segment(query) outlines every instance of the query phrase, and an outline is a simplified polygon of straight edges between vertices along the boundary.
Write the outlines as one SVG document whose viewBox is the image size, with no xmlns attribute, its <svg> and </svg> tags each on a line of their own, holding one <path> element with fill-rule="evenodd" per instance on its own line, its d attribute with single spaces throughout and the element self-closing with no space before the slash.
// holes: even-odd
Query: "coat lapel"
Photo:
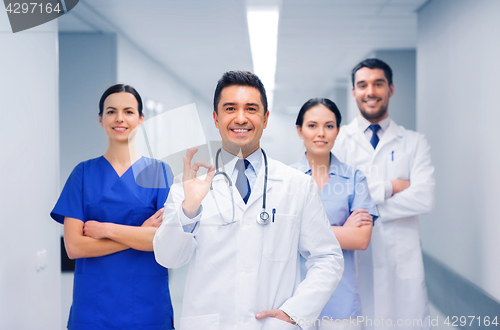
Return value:
<svg viewBox="0 0 500 330">
<path fill-rule="evenodd" d="M 346 126 L 345 127 L 345 134 L 351 138 L 360 146 L 371 155 L 373 155 L 375 151 L 374 151 L 373 147 L 368 140 L 364 135 L 364 132 L 361 131 L 359 127 L 357 118 L 353 119 L 351 123 Z"/>
<path fill-rule="evenodd" d="M 391 119 L 390 122 L 389 126 L 387 130 L 383 135 L 379 142 L 375 151 L 376 154 L 387 145 L 393 141 L 395 139 L 403 136 L 403 133 L 400 127 Z"/>
<path fill-rule="evenodd" d="M 264 186 L 265 174 L 265 165 L 263 160 L 261 171 L 260 169 L 255 185 L 252 189 L 251 194 L 247 203 L 246 207 L 250 207 L 254 203 L 258 202 L 260 204 L 259 207 L 260 209 L 262 205 L 262 199 Z M 278 171 L 274 160 L 268 158 L 268 176 L 266 192 L 268 195 L 273 186 L 273 182 L 279 181 L 283 181 L 282 174 Z"/>
</svg>

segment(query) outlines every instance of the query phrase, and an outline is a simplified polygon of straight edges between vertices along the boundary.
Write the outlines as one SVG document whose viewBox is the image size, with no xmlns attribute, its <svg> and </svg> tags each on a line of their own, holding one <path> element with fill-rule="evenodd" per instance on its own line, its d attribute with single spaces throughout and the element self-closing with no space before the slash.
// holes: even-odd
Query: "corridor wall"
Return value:
<svg viewBox="0 0 500 330">
<path fill-rule="evenodd" d="M 2 235 L 0 246 L 2 253 L 0 260 L 0 329 L 30 329 L 51 330 L 60 328 L 60 269 L 59 228 L 49 215 L 53 203 L 59 192 L 59 156 L 58 103 L 58 46 L 57 23 L 53 21 L 27 31 L 12 33 L 6 11 L 0 10 L 0 84 L 2 128 L 0 132 L 0 231 Z"/>
<path fill-rule="evenodd" d="M 500 225 L 498 210 L 498 202 L 500 198 L 500 176 L 498 172 L 500 165 L 500 139 L 498 101 L 500 66 L 498 55 L 500 51 L 500 19 L 500 2 L 495 0 L 468 1 L 464 0 L 433 0 L 420 10 L 418 18 L 417 85 L 417 129 L 426 135 L 430 143 L 436 178 L 436 205 L 432 214 L 421 218 L 421 234 L 423 250 L 433 258 L 472 283 L 492 297 L 500 301 L 500 264 L 498 260 Z"/>
</svg>

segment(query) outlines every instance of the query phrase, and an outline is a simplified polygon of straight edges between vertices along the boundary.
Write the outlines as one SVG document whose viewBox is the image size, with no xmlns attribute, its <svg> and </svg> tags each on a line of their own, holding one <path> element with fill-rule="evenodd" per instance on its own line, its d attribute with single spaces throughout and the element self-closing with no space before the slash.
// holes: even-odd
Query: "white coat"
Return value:
<svg viewBox="0 0 500 330">
<path fill-rule="evenodd" d="M 405 129 L 392 121 L 380 140 L 375 151 L 359 126 L 356 118 L 350 124 L 341 128 L 332 152 L 341 161 L 363 171 L 367 177 L 368 184 L 371 195 L 378 207 L 380 216 L 373 229 L 370 248 L 365 251 L 357 251 L 358 277 L 363 316 L 373 320 L 374 324 L 381 324 L 375 329 L 394 329 L 394 327 L 408 329 L 429 329 L 429 312 L 419 234 L 419 224 L 418 215 L 429 212 L 433 208 L 435 182 L 434 177 L 434 168 L 431 163 L 429 144 L 423 134 Z M 410 180 L 410 187 L 385 200 L 385 182 L 396 179 Z M 407 322 L 404 327 L 398 324 L 398 319 Z M 418 321 L 413 323 L 413 319 L 422 320 L 421 326 Z M 386 323 L 390 318 L 392 326 Z"/>
<path fill-rule="evenodd" d="M 236 223 L 224 225 L 214 200 L 214 196 L 225 221 L 231 221 L 232 208 L 228 185 L 222 175 L 216 176 L 213 181 L 214 194 L 209 193 L 203 201 L 201 219 L 193 233 L 184 232 L 179 219 L 179 214 L 182 210 L 181 203 L 184 199 L 182 183 L 172 185 L 165 207 L 163 223 L 157 231 L 153 242 L 156 259 L 162 265 L 169 268 L 176 268 L 190 262 L 183 299 L 183 313 L 180 323 L 180 330 L 298 329 L 295 325 L 273 318 L 258 320 L 254 315 L 260 311 L 280 308 L 290 316 L 295 317 L 304 330 L 308 328 L 307 322 L 314 322 L 339 282 L 343 271 L 343 261 L 341 249 L 330 227 L 319 196 L 317 186 L 312 178 L 270 158 L 267 192 L 267 210 L 272 218 L 272 210 L 276 209 L 275 220 L 264 226 L 257 223 L 256 219 L 262 208 L 264 168 L 260 170 L 246 206 L 234 185 L 233 190 L 236 207 Z M 300 283 L 299 252 L 307 259 L 308 272 L 305 280 Z"/>
</svg>

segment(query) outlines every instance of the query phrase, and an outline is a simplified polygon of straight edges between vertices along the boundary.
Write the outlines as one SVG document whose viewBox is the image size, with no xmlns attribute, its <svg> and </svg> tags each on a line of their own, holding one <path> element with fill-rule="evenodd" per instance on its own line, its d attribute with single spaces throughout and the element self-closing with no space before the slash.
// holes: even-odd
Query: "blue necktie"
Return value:
<svg viewBox="0 0 500 330">
<path fill-rule="evenodd" d="M 248 160 L 244 159 L 239 159 L 236 163 L 234 167 L 238 169 L 238 173 L 235 185 L 241 196 L 246 205 L 251 192 L 249 181 L 245 173 L 245 171 L 248 167 L 250 163 Z"/>
<path fill-rule="evenodd" d="M 371 124 L 369 127 L 372 131 L 373 132 L 370 142 L 374 149 L 376 149 L 376 147 L 379 141 L 379 136 L 378 138 L 377 131 L 381 128 L 379 124 Z"/>
</svg>

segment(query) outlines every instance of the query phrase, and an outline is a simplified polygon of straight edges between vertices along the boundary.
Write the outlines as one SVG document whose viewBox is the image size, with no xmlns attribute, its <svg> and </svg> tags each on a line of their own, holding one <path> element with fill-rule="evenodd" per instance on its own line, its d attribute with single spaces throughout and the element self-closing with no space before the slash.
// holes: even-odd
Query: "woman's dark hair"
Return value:
<svg viewBox="0 0 500 330">
<path fill-rule="evenodd" d="M 336 104 L 329 99 L 325 98 L 312 98 L 305 103 L 301 108 L 297 117 L 296 121 L 296 125 L 302 127 L 305 113 L 310 109 L 315 106 L 320 104 L 323 105 L 335 114 L 337 128 L 340 127 L 341 121 L 341 114 Z"/>
<path fill-rule="evenodd" d="M 142 116 L 143 112 L 143 106 L 141 97 L 137 91 L 132 87 L 128 85 L 121 84 L 117 84 L 108 88 L 103 94 L 99 102 L 99 116 L 101 116 L 102 118 L 104 107 L 104 102 L 107 97 L 112 94 L 117 93 L 124 92 L 132 94 L 136 99 L 138 103 L 138 106 L 139 116 Z"/>
<path fill-rule="evenodd" d="M 260 93 L 261 101 L 263 105 L 265 114 L 268 110 L 268 106 L 266 92 L 263 84 L 257 75 L 247 71 L 230 71 L 225 73 L 218 81 L 214 95 L 214 101 L 213 103 L 215 112 L 218 113 L 218 104 L 220 100 L 222 90 L 227 87 L 236 85 L 239 86 L 247 86 L 256 88 Z"/>
</svg>

